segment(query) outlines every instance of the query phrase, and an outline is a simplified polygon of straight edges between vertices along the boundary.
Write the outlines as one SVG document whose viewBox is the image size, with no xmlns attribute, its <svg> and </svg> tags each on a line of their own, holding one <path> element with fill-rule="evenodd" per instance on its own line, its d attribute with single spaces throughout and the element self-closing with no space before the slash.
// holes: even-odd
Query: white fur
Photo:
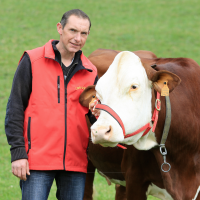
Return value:
<svg viewBox="0 0 200 200">
<path fill-rule="evenodd" d="M 157 141 L 156 140 L 155 133 L 150 130 L 148 134 L 145 136 L 140 138 L 142 139 L 138 140 L 135 144 L 133 144 L 136 149 L 141 150 L 148 150 L 158 145 Z"/>
<path fill-rule="evenodd" d="M 151 105 L 151 100 L 152 96 L 151 91 L 151 87 L 152 83 L 148 78 L 145 70 L 141 62 L 140 58 L 131 52 L 126 51 L 118 54 L 115 58 L 113 62 L 107 71 L 99 80 L 96 85 L 97 97 L 100 99 L 101 103 L 107 105 L 113 109 L 119 116 L 124 124 L 125 128 L 126 134 L 129 134 L 137 130 L 151 121 L 152 110 Z M 143 132 L 129 138 L 124 139 L 123 133 L 122 129 L 118 123 L 111 115 L 104 111 L 101 111 L 100 117 L 98 119 L 91 128 L 91 130 L 99 130 L 103 126 L 111 126 L 113 130 L 112 134 L 102 140 L 101 141 L 102 146 L 115 146 L 119 143 L 132 144 L 137 148 L 142 150 L 143 149 L 147 150 L 151 148 L 157 144 L 156 142 L 155 135 L 151 132 L 141 139 Z M 95 143 L 99 143 L 96 138 L 92 137 L 92 141 Z M 130 90 L 132 85 L 138 88 L 135 90 Z"/>
<path fill-rule="evenodd" d="M 173 199 L 169 193 L 164 189 L 162 189 L 153 184 L 151 184 L 148 188 L 147 193 L 146 191 L 146 196 L 151 195 L 158 198 L 162 200 L 173 200 Z"/>
</svg>

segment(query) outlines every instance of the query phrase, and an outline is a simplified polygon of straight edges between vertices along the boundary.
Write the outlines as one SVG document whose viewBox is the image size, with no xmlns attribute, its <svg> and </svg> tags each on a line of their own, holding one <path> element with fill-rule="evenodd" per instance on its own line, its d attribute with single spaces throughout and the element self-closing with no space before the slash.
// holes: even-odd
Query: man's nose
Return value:
<svg viewBox="0 0 200 200">
<path fill-rule="evenodd" d="M 81 40 L 81 33 L 77 33 L 75 37 L 76 42 L 80 42 Z"/>
</svg>

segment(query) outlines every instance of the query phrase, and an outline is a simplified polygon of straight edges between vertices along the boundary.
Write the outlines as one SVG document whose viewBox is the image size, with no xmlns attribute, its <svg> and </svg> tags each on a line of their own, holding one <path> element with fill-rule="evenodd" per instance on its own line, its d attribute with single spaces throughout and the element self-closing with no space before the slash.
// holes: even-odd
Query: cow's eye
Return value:
<svg viewBox="0 0 200 200">
<path fill-rule="evenodd" d="M 135 90 L 139 87 L 136 85 L 132 85 L 131 88 L 133 90 Z"/>
</svg>

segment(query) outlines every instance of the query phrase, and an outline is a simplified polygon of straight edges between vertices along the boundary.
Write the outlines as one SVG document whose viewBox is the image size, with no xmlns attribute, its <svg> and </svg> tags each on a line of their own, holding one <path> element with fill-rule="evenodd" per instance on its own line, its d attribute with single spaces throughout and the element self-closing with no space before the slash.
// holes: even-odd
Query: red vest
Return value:
<svg viewBox="0 0 200 200">
<path fill-rule="evenodd" d="M 24 126 L 24 134 L 25 144 L 28 155 L 29 166 L 31 170 L 62 170 L 83 172 L 87 172 L 87 155 L 86 151 L 89 139 L 89 134 L 85 117 L 89 110 L 85 107 L 81 106 L 79 102 L 79 96 L 87 85 L 93 85 L 97 74 L 97 69 L 82 53 L 81 55 L 82 65 L 87 69 L 82 69 L 76 72 L 68 83 L 66 91 L 64 84 L 64 78 L 62 69 L 59 63 L 55 61 L 55 54 L 50 41 L 43 46 L 29 51 L 27 51 L 31 61 L 32 73 L 32 92 L 29 101 L 28 106 L 25 111 Z"/>
</svg>

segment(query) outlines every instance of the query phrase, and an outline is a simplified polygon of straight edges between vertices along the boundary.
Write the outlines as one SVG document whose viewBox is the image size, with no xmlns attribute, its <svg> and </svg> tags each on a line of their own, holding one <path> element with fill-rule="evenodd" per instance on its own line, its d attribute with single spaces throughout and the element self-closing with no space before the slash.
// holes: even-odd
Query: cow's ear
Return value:
<svg viewBox="0 0 200 200">
<path fill-rule="evenodd" d="M 176 86 L 180 84 L 181 80 L 178 76 L 173 73 L 172 73 L 168 71 L 163 70 L 159 71 L 155 71 L 155 72 L 151 78 L 151 80 L 153 83 L 154 89 L 160 93 L 161 93 L 161 90 L 165 84 L 166 82 L 169 89 L 169 92 L 173 91 Z"/>
<path fill-rule="evenodd" d="M 181 80 L 177 75 L 173 73 L 166 70 L 161 70 L 157 71 L 150 66 L 155 65 L 155 60 L 153 59 L 148 59 L 142 58 L 141 60 L 142 64 L 144 67 L 146 71 L 148 77 L 153 83 L 154 89 L 160 93 L 161 93 L 161 90 L 165 84 L 165 82 L 166 82 L 169 89 L 169 92 L 173 91 L 176 86 L 180 84 Z"/>
<path fill-rule="evenodd" d="M 96 96 L 95 85 L 92 85 L 85 88 L 85 89 L 81 94 L 79 98 L 79 100 L 80 104 L 84 106 L 89 108 L 89 104 L 91 101 L 94 95 L 95 96 Z"/>
</svg>

